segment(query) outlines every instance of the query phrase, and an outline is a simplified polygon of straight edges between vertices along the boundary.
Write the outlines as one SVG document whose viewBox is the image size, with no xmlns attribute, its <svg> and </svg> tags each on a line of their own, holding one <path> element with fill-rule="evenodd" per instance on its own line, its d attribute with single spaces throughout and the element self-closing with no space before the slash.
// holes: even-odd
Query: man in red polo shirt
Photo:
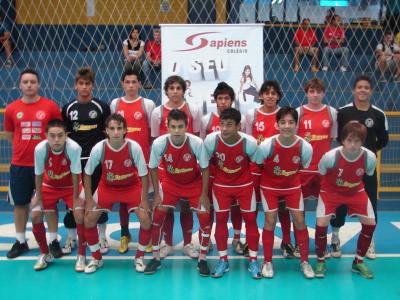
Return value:
<svg viewBox="0 0 400 300">
<path fill-rule="evenodd" d="M 308 55 L 312 57 L 311 68 L 312 72 L 318 72 L 317 62 L 318 58 L 318 47 L 316 46 L 317 42 L 317 38 L 314 29 L 310 25 L 310 20 L 306 17 L 302 22 L 300 27 L 296 30 L 294 38 L 295 47 L 294 50 L 294 71 L 298 72 L 300 68 L 299 60 L 301 55 Z"/>
<path fill-rule="evenodd" d="M 152 87 L 151 82 L 150 84 L 149 77 L 151 68 L 159 72 L 161 68 L 161 31 L 159 27 L 153 27 L 153 35 L 154 41 L 148 41 L 146 45 L 146 59 L 143 63 L 143 71 L 145 75 L 145 79 L 146 81 L 144 85 L 144 89 L 151 89 Z"/>
</svg>

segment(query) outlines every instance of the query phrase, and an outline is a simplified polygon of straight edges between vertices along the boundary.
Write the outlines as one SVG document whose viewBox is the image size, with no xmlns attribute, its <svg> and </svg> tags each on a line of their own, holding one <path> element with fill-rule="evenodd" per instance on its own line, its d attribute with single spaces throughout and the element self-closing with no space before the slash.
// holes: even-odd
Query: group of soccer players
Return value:
<svg viewBox="0 0 400 300">
<path fill-rule="evenodd" d="M 25 234 L 30 204 L 34 235 L 40 247 L 40 255 L 33 269 L 42 271 L 56 258 L 72 251 L 78 235 L 78 254 L 75 266 L 77 272 L 93 273 L 103 265 L 102 255 L 108 248 L 105 233 L 106 212 L 111 210 L 114 203 L 120 203 L 121 241 L 119 252 L 126 253 L 131 237 L 129 231 L 129 213 L 135 211 L 140 222 L 137 252 L 135 258 L 136 271 L 151 275 L 161 268 L 161 259 L 172 253 L 173 210 L 180 201 L 185 254 L 198 260 L 197 266 L 200 276 L 222 277 L 229 269 L 227 245 L 229 213 L 234 228 L 233 247 L 236 252 L 248 256 L 248 270 L 253 278 L 274 278 L 272 259 L 275 227 L 278 215 L 282 230 L 282 250 L 285 257 L 299 257 L 301 270 L 305 278 L 324 277 L 326 270 L 327 229 L 331 217 L 336 215 L 336 209 L 344 205 L 351 216 L 358 216 L 362 226 L 352 270 L 367 278 L 374 277 L 363 260 L 371 244 L 376 224 L 376 190 L 366 194 L 363 181 L 370 180 L 376 187 L 375 152 L 388 143 L 387 121 L 382 111 L 370 104 L 372 86 L 369 77 L 361 76 L 354 83 L 352 108 L 358 110 L 345 113 L 346 107 L 338 111 L 323 103 L 325 88 L 322 80 L 314 78 L 304 86 L 308 103 L 296 109 L 278 106 L 283 95 L 277 81 L 265 81 L 259 91 L 261 107 L 248 111 L 244 118 L 233 106 L 235 95 L 232 87 L 221 81 L 213 92 L 218 111 L 203 116 L 199 108 L 186 102 L 184 98 L 186 83 L 180 76 L 169 76 L 163 87 L 169 101 L 156 108 L 152 101 L 139 96 L 140 78 L 132 69 L 124 71 L 121 82 L 125 95 L 112 101 L 110 106 L 92 97 L 95 75 L 89 68 L 81 68 L 74 79 L 78 97 L 63 107 L 62 114 L 55 103 L 38 95 L 39 75 L 33 70 L 24 70 L 20 76 L 21 98 L 7 106 L 5 114 L 5 131 L 13 146 L 13 156 L 11 164 L 9 198 L 13 204 L 17 240 L 7 255 L 13 259 L 28 250 Z M 305 218 L 305 199 L 318 199 L 315 240 L 317 261 L 314 271 L 309 261 L 309 239 Z M 65 248 L 61 249 L 57 237 L 57 204 L 62 198 L 71 212 L 65 221 L 69 236 Z M 215 243 L 220 257 L 212 273 L 205 258 L 211 246 L 210 236 L 215 214 Z M 257 203 L 262 203 L 265 219 L 262 237 L 264 261 L 261 267 L 257 260 L 260 235 L 257 223 Z M 199 253 L 192 244 L 193 210 L 199 221 Z M 334 227 L 332 254 L 340 257 L 339 228 Z M 246 227 L 246 244 L 240 241 L 242 219 Z M 43 221 L 44 214 L 47 219 L 50 241 L 48 246 Z M 149 247 L 154 257 L 145 265 L 144 254 Z M 291 245 L 291 214 L 296 246 Z M 86 263 L 86 245 L 91 250 L 92 260 Z M 342 145 L 331 150 L 332 142 L 337 138 Z M 149 200 L 149 191 L 154 191 L 152 205 Z M 370 141 L 375 148 L 367 150 Z"/>
</svg>

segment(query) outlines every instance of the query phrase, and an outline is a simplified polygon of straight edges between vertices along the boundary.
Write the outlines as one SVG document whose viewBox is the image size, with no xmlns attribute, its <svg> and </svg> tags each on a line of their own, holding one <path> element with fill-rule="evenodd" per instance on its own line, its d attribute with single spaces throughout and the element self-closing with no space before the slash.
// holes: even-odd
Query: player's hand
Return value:
<svg viewBox="0 0 400 300">
<path fill-rule="evenodd" d="M 207 213 L 211 212 L 210 211 L 210 203 L 209 199 L 207 195 L 202 195 L 204 194 L 200 195 L 199 201 L 200 209 L 203 207 L 205 208 Z"/>
<path fill-rule="evenodd" d="M 88 212 L 93 210 L 97 205 L 95 201 L 94 201 L 92 197 L 91 198 L 86 200 L 85 207 L 85 212 L 88 213 Z"/>
<path fill-rule="evenodd" d="M 159 206 L 160 206 L 162 201 L 161 202 L 161 198 L 159 194 L 155 195 L 157 194 L 154 194 L 153 206 L 153 210 Z"/>
<path fill-rule="evenodd" d="M 74 210 L 76 208 L 80 208 L 85 209 L 85 203 L 84 199 L 83 199 L 79 197 L 73 199 L 73 206 Z"/>
<path fill-rule="evenodd" d="M 140 204 L 139 207 L 141 209 L 147 213 L 150 213 L 150 206 L 148 200 L 149 199 L 142 199 Z"/>
<path fill-rule="evenodd" d="M 37 196 L 34 196 L 31 200 L 30 208 L 32 209 L 38 206 L 41 207 L 42 207 L 42 202 L 41 198 L 36 195 Z"/>
</svg>

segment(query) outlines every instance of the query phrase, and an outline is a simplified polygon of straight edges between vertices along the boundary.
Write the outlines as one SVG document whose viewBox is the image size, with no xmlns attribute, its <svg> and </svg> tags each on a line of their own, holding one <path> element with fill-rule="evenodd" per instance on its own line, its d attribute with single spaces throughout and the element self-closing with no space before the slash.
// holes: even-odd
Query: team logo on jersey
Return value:
<svg viewBox="0 0 400 300">
<path fill-rule="evenodd" d="M 365 124 L 367 128 L 372 128 L 374 126 L 374 122 L 372 118 L 368 118 L 365 120 Z"/>
<path fill-rule="evenodd" d="M 75 131 L 79 131 L 80 127 L 80 124 L 78 122 L 74 122 L 73 125 L 73 130 Z"/>
<path fill-rule="evenodd" d="M 93 110 L 89 112 L 89 116 L 91 119 L 95 119 L 97 116 L 98 115 L 96 111 L 94 110 Z"/>
<path fill-rule="evenodd" d="M 67 159 L 65 158 L 64 157 L 61 163 L 64 167 L 65 166 L 67 165 Z"/>
<path fill-rule="evenodd" d="M 235 159 L 236 163 L 241 163 L 239 162 L 243 161 L 244 157 L 241 155 L 237 156 Z"/>
<path fill-rule="evenodd" d="M 359 176 L 363 176 L 364 174 L 364 169 L 362 168 L 358 168 L 356 171 L 356 175 Z"/>
<path fill-rule="evenodd" d="M 294 157 L 293 155 L 292 161 L 293 163 L 298 164 L 300 161 L 300 157 L 296 155 Z"/>
<path fill-rule="evenodd" d="M 135 120 L 139 120 L 142 119 L 142 113 L 140 112 L 135 112 L 134 114 L 134 118 Z"/>
<path fill-rule="evenodd" d="M 16 115 L 17 119 L 21 119 L 23 116 L 24 115 L 23 112 L 18 112 Z"/>
<path fill-rule="evenodd" d="M 36 114 L 36 118 L 39 120 L 43 120 L 46 116 L 45 112 L 43 111 L 37 111 Z"/>
<path fill-rule="evenodd" d="M 187 153 L 183 155 L 183 159 L 185 162 L 189 162 L 191 159 L 191 154 L 189 153 Z"/>
<path fill-rule="evenodd" d="M 312 140 L 312 136 L 311 132 L 305 132 L 304 137 L 304 139 L 308 142 L 310 142 Z"/>
<path fill-rule="evenodd" d="M 127 168 L 132 166 L 133 164 L 131 159 L 128 159 L 124 160 L 124 166 L 127 167 Z"/>
<path fill-rule="evenodd" d="M 172 154 L 164 154 L 164 158 L 166 162 L 172 163 L 173 161 Z"/>
<path fill-rule="evenodd" d="M 322 122 L 322 126 L 325 128 L 329 128 L 330 124 L 330 121 L 328 120 L 323 120 Z"/>
</svg>

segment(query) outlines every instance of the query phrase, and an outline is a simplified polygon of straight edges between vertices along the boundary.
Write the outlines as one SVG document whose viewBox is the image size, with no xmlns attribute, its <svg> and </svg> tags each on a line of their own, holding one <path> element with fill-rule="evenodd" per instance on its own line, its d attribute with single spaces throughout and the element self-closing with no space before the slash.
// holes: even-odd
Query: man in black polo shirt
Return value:
<svg viewBox="0 0 400 300">
<path fill-rule="evenodd" d="M 379 150 L 386 146 L 389 140 L 388 123 L 386 116 L 382 110 L 371 104 L 370 100 L 372 93 L 372 83 L 369 77 L 362 75 L 355 80 L 353 87 L 354 102 L 342 107 L 338 111 L 337 119 L 338 127 L 338 141 L 340 141 L 342 128 L 349 122 L 358 122 L 366 126 L 367 130 L 367 137 L 364 146 L 375 153 Z M 341 253 L 339 235 L 339 228 L 344 225 L 347 212 L 347 206 L 341 206 L 336 211 L 336 218 L 331 220 L 332 231 L 331 250 L 332 257 L 340 257 Z M 364 175 L 363 181 L 365 185 L 365 189 L 371 201 L 374 211 L 377 223 L 377 171 L 371 176 Z M 365 257 L 372 259 L 376 258 L 374 242 L 373 239 Z"/>
</svg>

